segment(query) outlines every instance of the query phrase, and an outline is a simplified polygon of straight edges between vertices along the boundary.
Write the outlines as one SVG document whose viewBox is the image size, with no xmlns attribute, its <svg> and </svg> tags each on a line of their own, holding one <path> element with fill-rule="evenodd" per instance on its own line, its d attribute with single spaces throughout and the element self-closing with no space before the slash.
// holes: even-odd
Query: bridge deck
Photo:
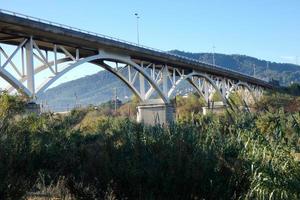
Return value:
<svg viewBox="0 0 300 200">
<path fill-rule="evenodd" d="M 265 81 L 243 74 L 217 66 L 173 54 L 123 41 L 88 32 L 85 32 L 81 30 L 46 21 L 43 22 L 39 19 L 26 18 L 5 13 L 0 9 L 0 42 L 8 44 L 15 44 L 19 43 L 21 39 L 20 37 L 28 37 L 33 36 L 35 40 L 39 40 L 40 41 L 38 45 L 43 49 L 50 49 L 51 44 L 55 43 L 71 47 L 69 50 L 75 54 L 75 48 L 80 48 L 83 53 L 87 55 L 92 55 L 100 49 L 115 52 L 122 55 L 127 55 L 134 59 L 149 61 L 154 63 L 165 64 L 169 66 L 176 67 L 187 70 L 195 70 L 220 76 L 224 76 L 236 80 L 240 80 L 267 88 L 272 88 L 272 85 Z"/>
</svg>

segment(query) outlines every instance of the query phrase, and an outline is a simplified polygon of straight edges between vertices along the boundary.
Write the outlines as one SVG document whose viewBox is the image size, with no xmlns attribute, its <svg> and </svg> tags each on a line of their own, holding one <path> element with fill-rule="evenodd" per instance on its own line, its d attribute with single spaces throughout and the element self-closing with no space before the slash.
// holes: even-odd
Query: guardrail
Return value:
<svg viewBox="0 0 300 200">
<path fill-rule="evenodd" d="M 239 74 L 261 80 L 253 76 L 244 73 L 229 69 L 225 67 L 217 65 L 213 65 L 213 64 L 194 59 L 169 52 L 139 44 L 132 42 L 105 35 L 90 31 L 85 30 L 78 28 L 47 20 L 38 18 L 23 14 L 3 9 L 0 9 L 0 13 L 8 14 L 11 15 L 39 22 L 51 25 L 57 26 L 63 28 L 68 29 L 95 36 L 111 40 L 117 42 L 124 43 L 130 45 L 148 50 L 155 51 L 164 54 L 187 60 L 201 64 L 204 64 L 216 69 L 221 69 L 228 72 L 238 73 Z"/>
</svg>

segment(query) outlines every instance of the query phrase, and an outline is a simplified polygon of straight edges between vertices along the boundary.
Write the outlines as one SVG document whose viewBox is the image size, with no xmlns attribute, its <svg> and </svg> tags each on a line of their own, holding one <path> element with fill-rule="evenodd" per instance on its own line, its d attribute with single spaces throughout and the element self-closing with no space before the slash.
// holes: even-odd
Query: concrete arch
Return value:
<svg viewBox="0 0 300 200">
<path fill-rule="evenodd" d="M 103 68 L 112 73 L 122 80 L 132 91 L 139 99 L 140 100 L 142 101 L 143 100 L 140 94 L 136 89 L 137 88 L 133 87 L 132 86 L 126 79 L 126 78 L 119 73 L 115 73 L 115 71 L 111 69 L 111 67 L 104 63 L 101 63 L 101 64 L 93 62 L 93 64 L 97 65 L 98 66 Z"/>
<path fill-rule="evenodd" d="M 37 95 L 44 91 L 52 84 L 62 76 L 71 70 L 80 65 L 86 63 L 92 63 L 102 67 L 115 75 L 119 78 L 137 95 L 141 100 L 145 100 L 131 83 L 129 83 L 125 77 L 122 74 L 118 73 L 109 66 L 103 62 L 104 60 L 111 61 L 115 61 L 130 65 L 134 68 L 145 77 L 145 78 L 158 92 L 162 100 L 166 103 L 170 102 L 169 101 L 163 94 L 162 92 L 156 84 L 146 72 L 138 65 L 132 61 L 128 58 L 125 58 L 120 56 L 112 55 L 104 53 L 103 52 L 103 56 L 101 52 L 99 54 L 81 59 L 71 64 L 64 69 L 55 76 L 47 80 L 43 86 L 38 90 Z M 101 61 L 101 64 L 97 64 L 96 60 L 97 61 Z"/>
<path fill-rule="evenodd" d="M 123 62 L 121 63 L 127 64 L 131 66 L 141 74 L 145 77 L 145 78 L 155 90 L 163 101 L 165 102 L 163 103 L 170 103 L 169 98 L 163 94 L 163 93 L 159 87 L 152 78 L 148 75 L 146 71 L 138 65 L 128 58 L 126 58 L 119 56 L 113 55 L 107 54 L 109 55 L 105 55 L 100 59 L 103 60 L 109 60 Z M 145 100 L 147 99 L 142 99 Z"/>
<path fill-rule="evenodd" d="M 71 64 L 64 69 L 55 76 L 50 78 L 38 89 L 37 94 L 37 95 L 43 92 L 52 84 L 56 81 L 62 76 L 71 70 L 80 65 L 84 63 L 89 62 L 93 60 L 95 60 L 99 58 L 99 55 L 95 55 L 77 61 L 77 62 Z"/>
<path fill-rule="evenodd" d="M 49 68 L 50 67 L 54 66 L 54 61 L 52 61 L 48 63 L 48 66 L 47 64 L 43 64 L 39 66 L 35 69 L 34 70 L 34 75 L 38 74 L 38 73 L 43 71 Z M 66 58 L 62 58 L 57 60 L 57 64 L 65 63 L 66 62 L 71 61 L 71 59 L 67 57 Z M 20 79 L 17 81 L 22 83 L 25 82 L 27 79 L 27 77 L 25 76 Z M 8 92 L 12 92 L 15 88 L 16 89 L 13 85 L 12 87 L 8 87 L 7 90 Z"/>
<path fill-rule="evenodd" d="M 247 89 L 250 93 L 255 103 L 257 103 L 257 100 L 255 96 L 254 95 L 252 88 L 246 83 L 242 82 L 238 82 L 238 83 L 233 85 L 230 89 L 228 93 L 226 95 L 226 99 L 228 99 L 230 94 L 240 86 L 242 86 L 246 88 L 247 88 Z"/>
<path fill-rule="evenodd" d="M 177 81 L 176 82 L 171 89 L 170 89 L 168 93 L 168 97 L 170 97 L 177 87 L 179 87 L 184 81 L 188 80 L 189 83 L 196 89 L 199 94 L 205 97 L 201 90 L 191 81 L 191 78 L 195 76 L 197 77 L 201 77 L 208 81 L 214 88 L 216 91 L 221 97 L 224 104 L 227 104 L 227 99 L 223 97 L 223 96 L 220 90 L 211 78 L 204 74 L 194 72 L 192 73 L 187 75 L 181 78 Z"/>
<path fill-rule="evenodd" d="M 22 83 L 12 76 L 8 71 L 1 67 L 0 70 L 0 76 L 16 89 L 18 90 L 22 90 L 22 92 L 29 97 L 31 97 L 33 95 L 31 91 L 25 87 Z"/>
</svg>

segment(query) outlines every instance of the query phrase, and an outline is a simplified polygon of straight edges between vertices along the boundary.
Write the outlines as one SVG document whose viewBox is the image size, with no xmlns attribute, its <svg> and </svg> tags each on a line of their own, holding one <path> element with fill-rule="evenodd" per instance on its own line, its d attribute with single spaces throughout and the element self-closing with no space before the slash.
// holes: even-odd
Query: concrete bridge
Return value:
<svg viewBox="0 0 300 200">
<path fill-rule="evenodd" d="M 243 90 L 250 94 L 254 101 L 259 99 L 264 89 L 273 87 L 268 82 L 243 74 L 214 65 L 195 60 L 136 44 L 68 26 L 0 9 L 0 57 L 5 58 L 0 61 L 0 76 L 8 82 L 12 87 L 6 89 L 10 92 L 16 89 L 22 91 L 34 101 L 36 97 L 62 76 L 76 67 L 84 69 L 84 63 L 91 63 L 109 71 L 125 83 L 140 100 L 137 119 L 146 123 L 167 123 L 172 121 L 174 108 L 170 101 L 177 88 L 187 82 L 203 97 L 207 103 L 211 100 L 214 94 L 218 94 L 223 104 L 227 104 L 230 93 L 237 90 Z M 41 83 L 37 84 L 37 77 L 44 72 L 52 73 Z M 12 45 L 15 49 L 9 54 L 5 48 L 8 45 Z"/>
</svg>

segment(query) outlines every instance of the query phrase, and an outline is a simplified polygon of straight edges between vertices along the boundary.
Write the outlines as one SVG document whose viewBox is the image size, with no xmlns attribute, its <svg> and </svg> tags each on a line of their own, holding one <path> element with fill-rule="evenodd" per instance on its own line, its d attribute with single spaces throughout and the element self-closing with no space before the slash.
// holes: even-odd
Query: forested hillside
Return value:
<svg viewBox="0 0 300 200">
<path fill-rule="evenodd" d="M 216 53 L 214 56 L 215 60 L 215 64 L 225 68 L 231 69 L 245 74 L 254 75 L 254 66 L 256 71 L 255 73 L 256 77 L 268 81 L 272 79 L 279 80 L 281 85 L 288 85 L 294 82 L 300 82 L 300 66 L 292 64 L 271 62 L 264 60 L 260 60 L 256 58 L 244 55 L 239 55 L 235 54 L 231 55 L 221 54 Z M 175 50 L 172 51 L 172 53 L 203 61 L 209 63 L 213 63 L 213 54 L 209 53 L 192 53 Z"/>
</svg>

